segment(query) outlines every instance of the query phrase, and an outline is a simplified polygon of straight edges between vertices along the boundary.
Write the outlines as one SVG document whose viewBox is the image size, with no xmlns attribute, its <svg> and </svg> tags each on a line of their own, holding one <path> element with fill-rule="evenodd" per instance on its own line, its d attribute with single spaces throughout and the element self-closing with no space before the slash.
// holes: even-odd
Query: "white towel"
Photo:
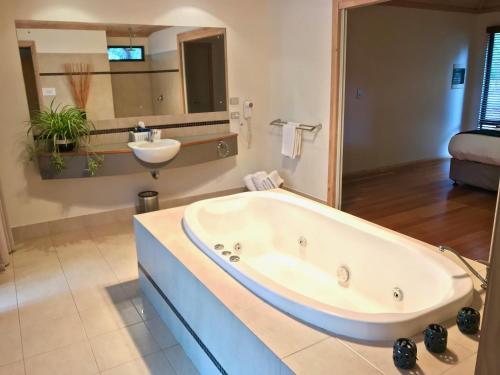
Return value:
<svg viewBox="0 0 500 375">
<path fill-rule="evenodd" d="M 277 188 L 281 186 L 284 182 L 284 181 L 275 169 L 268 174 L 268 179 L 272 181 L 274 188 Z"/>
<path fill-rule="evenodd" d="M 246 175 L 244 178 L 244 182 L 249 191 L 258 191 L 269 190 L 281 187 L 284 181 L 275 169 L 268 174 L 264 171 L 260 171 L 253 174 Z"/>
<path fill-rule="evenodd" d="M 288 122 L 283 126 L 282 145 L 282 154 L 287 157 L 294 159 L 298 156 L 300 156 L 302 139 L 302 130 L 298 129 L 299 123 Z"/>
<path fill-rule="evenodd" d="M 251 174 L 248 175 L 244 177 L 244 182 L 246 186 L 249 191 L 256 191 L 257 189 L 252 179 L 253 175 Z"/>
<path fill-rule="evenodd" d="M 296 135 L 296 129 L 299 124 L 295 123 L 288 122 L 283 126 L 282 139 L 282 149 L 281 151 L 284 156 L 294 159 L 294 155 L 296 140 L 295 141 Z"/>
<path fill-rule="evenodd" d="M 270 190 L 275 188 L 274 184 L 273 183 L 269 178 L 270 177 L 266 175 L 266 178 L 264 180 L 264 185 L 266 190 Z"/>
<path fill-rule="evenodd" d="M 265 180 L 267 176 L 267 173 L 263 171 L 259 171 L 252 175 L 252 181 L 254 184 L 257 190 L 261 191 L 262 190 L 267 190 L 266 187 Z"/>
</svg>

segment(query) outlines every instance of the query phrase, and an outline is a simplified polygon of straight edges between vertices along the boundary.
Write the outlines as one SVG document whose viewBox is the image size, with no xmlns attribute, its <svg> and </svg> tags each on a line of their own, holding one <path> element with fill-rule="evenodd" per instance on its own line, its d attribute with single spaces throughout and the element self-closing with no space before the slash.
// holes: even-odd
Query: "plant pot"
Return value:
<svg viewBox="0 0 500 375">
<path fill-rule="evenodd" d="M 55 146 L 59 152 L 70 152 L 74 150 L 76 145 L 76 142 L 73 140 L 56 140 L 55 142 Z"/>
</svg>

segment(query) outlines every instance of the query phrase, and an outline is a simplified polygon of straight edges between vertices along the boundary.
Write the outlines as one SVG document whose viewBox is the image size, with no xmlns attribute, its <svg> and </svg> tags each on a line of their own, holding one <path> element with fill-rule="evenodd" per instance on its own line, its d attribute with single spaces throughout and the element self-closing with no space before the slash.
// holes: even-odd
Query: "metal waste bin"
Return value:
<svg viewBox="0 0 500 375">
<path fill-rule="evenodd" d="M 158 192 L 154 191 L 143 191 L 138 194 L 138 213 L 143 213 L 155 211 L 159 209 L 159 207 Z"/>
</svg>

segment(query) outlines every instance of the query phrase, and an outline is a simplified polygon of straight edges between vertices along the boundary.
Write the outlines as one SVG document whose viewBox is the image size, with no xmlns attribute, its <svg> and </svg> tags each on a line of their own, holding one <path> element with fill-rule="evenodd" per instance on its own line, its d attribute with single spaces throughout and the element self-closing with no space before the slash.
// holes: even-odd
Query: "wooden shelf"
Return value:
<svg viewBox="0 0 500 375">
<path fill-rule="evenodd" d="M 228 158 L 237 155 L 238 151 L 237 134 L 228 132 L 204 135 L 198 135 L 172 138 L 181 141 L 181 148 L 176 157 L 164 165 L 159 165 L 157 169 L 161 169 L 183 167 Z M 99 168 L 95 177 L 141 173 L 149 170 L 152 166 L 145 166 L 133 155 L 132 150 L 128 148 L 127 143 L 119 143 L 100 145 L 96 145 L 91 148 L 93 153 L 104 156 L 103 165 Z M 51 164 L 51 153 L 43 153 L 37 158 L 42 179 L 88 178 L 87 154 L 84 149 L 76 152 L 61 153 L 67 167 L 60 173 L 55 172 Z M 229 152 L 223 156 L 219 152 L 219 142 L 225 142 Z"/>
<path fill-rule="evenodd" d="M 237 137 L 237 133 L 216 133 L 214 134 L 198 135 L 182 137 L 174 137 L 170 138 L 181 142 L 181 148 L 224 140 Z M 116 154 L 131 154 L 132 150 L 128 146 L 128 142 L 122 142 L 120 143 L 116 143 L 97 145 L 92 145 L 92 152 L 99 155 Z M 75 152 L 69 152 L 61 153 L 62 157 L 86 156 L 87 154 L 86 149 L 82 149 Z M 46 152 L 40 154 L 41 157 L 50 157 L 52 153 Z"/>
</svg>

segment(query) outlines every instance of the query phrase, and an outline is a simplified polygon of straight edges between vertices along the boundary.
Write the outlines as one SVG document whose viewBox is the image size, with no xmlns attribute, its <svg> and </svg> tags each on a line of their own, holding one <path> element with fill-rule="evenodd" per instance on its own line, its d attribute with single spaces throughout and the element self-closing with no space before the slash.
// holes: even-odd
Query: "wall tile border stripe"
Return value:
<svg viewBox="0 0 500 375">
<path fill-rule="evenodd" d="M 165 69 L 163 70 L 150 70 L 128 71 L 103 71 L 89 72 L 90 75 L 105 75 L 126 74 L 147 74 L 164 73 L 168 73 L 179 72 L 179 69 Z M 41 76 L 56 76 L 77 75 L 81 75 L 86 73 L 73 72 L 75 73 L 61 72 L 46 72 L 38 74 Z"/>
<path fill-rule="evenodd" d="M 180 123 L 157 125 L 148 125 L 147 128 L 154 129 L 170 129 L 190 127 L 208 126 L 215 125 L 219 125 L 228 124 L 231 122 L 227 119 L 225 120 L 218 120 L 208 121 L 192 122 Z M 133 131 L 135 127 L 125 127 L 121 128 L 116 128 L 102 129 L 92 130 L 91 135 L 111 134 L 115 133 L 119 133 Z"/>
</svg>

